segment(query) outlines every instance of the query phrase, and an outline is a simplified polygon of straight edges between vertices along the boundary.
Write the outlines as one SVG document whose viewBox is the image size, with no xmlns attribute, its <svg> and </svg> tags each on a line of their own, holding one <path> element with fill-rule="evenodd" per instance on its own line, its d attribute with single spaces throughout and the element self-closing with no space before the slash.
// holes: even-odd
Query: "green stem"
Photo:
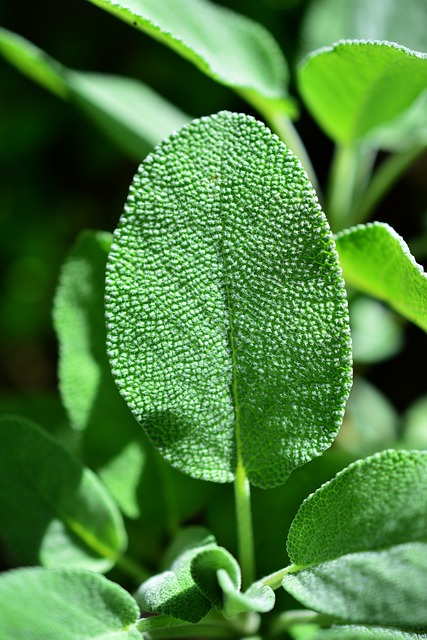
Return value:
<svg viewBox="0 0 427 640">
<path fill-rule="evenodd" d="M 177 533 L 179 528 L 179 517 L 177 508 L 176 493 L 170 473 L 170 467 L 166 463 L 158 451 L 154 448 L 154 453 L 158 474 L 159 474 L 165 509 L 167 520 L 166 520 L 169 537 L 173 539 Z"/>
<path fill-rule="evenodd" d="M 309 610 L 289 610 L 279 615 L 274 621 L 270 629 L 270 634 L 272 637 L 281 635 L 294 625 L 301 624 L 315 624 L 321 626 L 329 626 L 337 621 L 336 619 L 328 615 Z"/>
<path fill-rule="evenodd" d="M 239 458 L 234 486 L 238 537 L 238 549 L 239 561 L 242 571 L 243 590 L 251 585 L 255 578 L 255 560 L 253 530 L 251 509 L 250 484 L 245 472 L 241 459 Z"/>
<path fill-rule="evenodd" d="M 425 150 L 425 146 L 420 146 L 391 156 L 383 162 L 374 175 L 357 209 L 355 217 L 355 223 L 363 222 L 368 219 L 375 208 L 400 177 L 407 169 Z"/>
<path fill-rule="evenodd" d="M 269 586 L 271 589 L 275 590 L 281 587 L 283 578 L 288 574 L 297 572 L 306 567 L 301 566 L 292 564 L 284 568 L 266 576 L 257 582 L 256 584 L 259 585 Z"/>
<path fill-rule="evenodd" d="M 331 168 L 326 203 L 326 212 L 333 231 L 336 232 L 346 226 L 352 208 L 355 188 L 358 171 L 358 164 L 359 156 L 357 149 L 354 145 L 337 145 Z"/>
<path fill-rule="evenodd" d="M 136 580 L 137 583 L 140 584 L 149 578 L 152 574 L 150 573 L 143 567 L 125 555 L 116 559 L 116 565 L 125 573 Z"/>
</svg>

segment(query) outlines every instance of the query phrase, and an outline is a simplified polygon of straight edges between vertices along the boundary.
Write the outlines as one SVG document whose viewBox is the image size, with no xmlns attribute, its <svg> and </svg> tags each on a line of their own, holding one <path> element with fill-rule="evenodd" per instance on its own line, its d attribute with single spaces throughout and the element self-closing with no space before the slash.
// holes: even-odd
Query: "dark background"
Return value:
<svg viewBox="0 0 427 640">
<path fill-rule="evenodd" d="M 3 394 L 56 392 L 57 346 L 51 323 L 51 304 L 61 263 L 74 238 L 82 228 L 115 229 L 136 166 L 72 106 L 45 91 L 0 59 L 0 211 L 1 221 L 0 382 Z M 113 73 L 140 79 L 186 112 L 196 117 L 225 109 L 254 113 L 233 92 L 216 84 L 170 50 L 84 0 L 40 0 L 30 12 L 19 3 L 4 3 L 0 7 L 0 24 L 25 37 L 67 66 L 82 70 Z M 406 325 L 405 330 L 405 348 L 393 358 L 369 368 L 365 374 L 390 397 L 399 411 L 403 411 L 412 401 L 425 392 L 424 376 L 421 372 L 427 353 L 425 334 L 418 327 Z M 426 232 L 427 189 L 426 180 L 427 158 L 425 154 L 412 167 L 375 212 L 374 219 L 388 222 L 409 242 Z M 303 0 L 217 0 L 265 25 L 277 39 L 293 69 L 298 59 L 298 32 L 309 3 Z M 333 147 L 302 108 L 297 127 L 307 147 L 321 181 L 325 180 Z M 417 242 L 417 259 L 425 265 L 427 243 Z M 295 95 L 293 74 L 290 91 Z"/>
</svg>

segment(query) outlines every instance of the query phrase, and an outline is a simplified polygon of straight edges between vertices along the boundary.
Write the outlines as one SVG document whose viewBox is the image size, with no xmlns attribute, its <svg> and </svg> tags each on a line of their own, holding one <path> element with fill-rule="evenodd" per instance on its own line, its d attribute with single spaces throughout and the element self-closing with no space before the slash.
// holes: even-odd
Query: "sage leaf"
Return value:
<svg viewBox="0 0 427 640">
<path fill-rule="evenodd" d="M 403 442 L 404 448 L 425 449 L 427 450 L 427 396 L 423 395 L 416 399 L 414 403 L 409 406 L 403 416 Z"/>
<path fill-rule="evenodd" d="M 392 357 L 401 351 L 404 341 L 403 329 L 401 319 L 390 309 L 381 302 L 368 296 L 358 295 L 351 300 L 349 306 L 353 356 L 354 361 L 358 363 L 375 363 Z"/>
<path fill-rule="evenodd" d="M 4 573 L 0 577 L 0 637 L 4 640 L 70 640 L 104 640 L 111 637 L 115 640 L 140 640 L 141 636 L 135 627 L 139 616 L 139 610 L 133 598 L 121 587 L 98 574 L 83 570 L 28 568 L 23 568 Z"/>
<path fill-rule="evenodd" d="M 217 571 L 217 580 L 223 592 L 224 602 L 224 615 L 232 617 L 240 613 L 249 611 L 260 612 L 267 612 L 273 609 L 275 602 L 275 595 L 273 590 L 269 587 L 265 585 L 254 584 L 244 593 L 240 592 L 233 583 L 228 572 L 222 569 Z"/>
<path fill-rule="evenodd" d="M 351 144 L 366 137 L 378 127 L 386 125 L 409 109 L 425 90 L 427 85 L 427 54 L 420 53 L 389 42 L 353 40 L 355 41 L 339 41 L 331 46 L 315 51 L 304 59 L 298 69 L 298 82 L 301 95 L 308 109 L 319 125 L 336 142 L 345 145 Z"/>
<path fill-rule="evenodd" d="M 349 228 L 337 234 L 335 238 L 345 279 L 348 284 L 363 292 L 386 302 L 406 319 L 411 321 L 427 332 L 427 277 L 422 266 L 416 262 L 404 240 L 386 223 L 375 222 Z"/>
<path fill-rule="evenodd" d="M 248 115 L 224 112 L 195 121 L 161 144 L 144 162 L 135 178 L 108 257 L 106 284 L 107 338 L 112 371 L 122 395 L 154 444 L 172 465 L 191 476 L 218 482 L 233 481 L 238 460 L 252 483 L 265 488 L 282 484 L 294 469 L 328 449 L 339 428 L 351 381 L 351 361 L 348 316 L 344 285 L 330 229 L 299 161 L 264 125 Z"/>
<path fill-rule="evenodd" d="M 427 6 L 424 0 L 406 0 L 404 4 L 399 0 L 316 0 L 309 4 L 304 16 L 301 32 L 301 40 L 305 53 L 327 46 L 341 39 L 358 39 L 381 40 L 398 43 L 417 51 L 427 51 L 427 38 L 424 26 L 427 20 Z"/>
<path fill-rule="evenodd" d="M 0 431 L 2 446 L 0 450 L 0 535 L 12 553 L 24 564 L 42 564 L 47 567 L 58 567 L 62 566 L 82 568 L 103 572 L 112 568 L 126 546 L 126 534 L 119 511 L 99 480 L 89 469 L 83 467 L 49 435 L 28 420 L 13 416 L 5 416 L 0 419 Z"/>
<path fill-rule="evenodd" d="M 296 111 L 293 102 L 286 97 L 285 88 L 288 78 L 287 64 L 277 43 L 268 31 L 261 25 L 229 9 L 204 0 L 170 0 L 159 2 L 155 0 L 146 0 L 142 3 L 137 0 L 89 0 L 94 4 L 150 35 L 172 49 L 191 62 L 203 72 L 216 81 L 235 90 L 255 106 L 267 104 L 267 108 L 278 109 L 292 114 Z"/>
<path fill-rule="evenodd" d="M 238 583 L 240 571 L 236 561 L 226 549 L 217 546 L 214 536 L 201 527 L 196 527 L 182 533 L 174 543 L 170 568 L 163 572 L 150 578 L 141 585 L 135 596 L 138 603 L 142 610 L 156 613 L 160 613 L 189 622 L 195 623 L 202 619 L 213 607 L 222 608 L 222 595 L 216 579 L 216 571 L 223 568 L 227 573 L 232 575 L 233 583 Z M 193 563 L 200 555 L 204 556 L 204 561 L 193 568 Z"/>
<path fill-rule="evenodd" d="M 141 82 L 131 78 L 76 71 L 67 68 L 30 42 L 19 35 L 0 27 L 0 54 L 23 73 L 42 86 L 75 105 L 97 125 L 127 154 L 139 161 L 159 142 L 166 136 L 191 119 L 170 103 Z"/>
<path fill-rule="evenodd" d="M 284 572 L 283 587 L 304 605 L 317 611 L 336 616 L 346 621 L 364 624 L 387 625 L 403 629 L 427 626 L 427 611 L 425 605 L 425 595 L 427 591 L 427 546 L 425 535 L 427 524 L 427 452 L 387 450 L 352 464 L 306 499 L 300 508 L 290 528 L 287 545 L 288 553 L 293 564 Z"/>
</svg>

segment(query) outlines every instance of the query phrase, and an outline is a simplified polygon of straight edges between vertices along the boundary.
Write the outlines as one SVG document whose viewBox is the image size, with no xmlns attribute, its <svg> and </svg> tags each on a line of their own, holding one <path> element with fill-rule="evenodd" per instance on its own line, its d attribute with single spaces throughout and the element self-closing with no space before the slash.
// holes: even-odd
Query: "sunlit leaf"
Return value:
<svg viewBox="0 0 427 640">
<path fill-rule="evenodd" d="M 158 449 L 172 465 L 193 476 L 220 482 L 233 480 L 239 457 L 252 484 L 270 488 L 283 482 L 294 468 L 317 456 L 332 443 L 339 427 L 351 380 L 351 363 L 347 306 L 342 277 L 330 231 L 315 194 L 295 156 L 265 126 L 249 116 L 224 112 L 195 121 L 164 142 L 142 165 L 135 178 L 108 258 L 106 294 L 109 351 L 114 377 L 126 401 Z"/>
<path fill-rule="evenodd" d="M 403 629 L 427 626 L 427 611 L 425 605 L 425 595 L 427 591 L 427 544 L 425 538 L 427 523 L 427 452 L 388 450 L 352 464 L 306 499 L 300 508 L 290 528 L 287 546 L 292 565 L 282 580 L 284 588 L 307 607 L 351 622 L 393 626 Z"/>
<path fill-rule="evenodd" d="M 334 141 L 343 144 L 349 144 L 365 137 L 376 129 L 389 123 L 405 112 L 425 91 L 427 84 L 427 54 L 419 53 L 393 43 L 376 41 L 347 41 L 343 40 L 323 49 L 317 50 L 304 59 L 298 70 L 299 89 L 306 105 L 317 122 Z"/>
<path fill-rule="evenodd" d="M 290 112 L 294 111 L 293 105 L 286 97 L 285 89 L 288 78 L 287 66 L 280 48 L 269 32 L 259 24 L 229 9 L 205 0 L 181 0 L 177 3 L 173 0 L 145 0 L 141 3 L 136 0 L 89 0 L 93 3 L 153 37 L 171 48 L 190 61 L 210 77 L 218 82 L 234 89 L 256 105 L 266 101 L 271 107 Z"/>
<path fill-rule="evenodd" d="M 135 629 L 139 616 L 139 610 L 133 598 L 118 585 L 95 573 L 78 570 L 29 568 L 11 571 L 0 576 L 0 637 L 4 640 L 81 640 L 105 640 L 110 637 L 116 640 L 140 640 L 142 635 Z"/>
<path fill-rule="evenodd" d="M 352 227 L 336 235 L 336 241 L 344 276 L 347 283 L 363 292 L 386 302 L 404 317 L 427 331 L 427 277 L 422 266 L 416 262 L 404 240 L 388 224 L 375 222 Z"/>
<path fill-rule="evenodd" d="M 10 551 L 24 564 L 42 564 L 48 567 L 79 567 L 103 572 L 111 568 L 123 551 L 126 544 L 126 535 L 119 511 L 99 480 L 89 469 L 85 469 L 62 448 L 53 438 L 26 419 L 12 416 L 5 416 L 0 419 L 0 432 L 2 445 L 0 449 L 0 534 Z"/>
</svg>

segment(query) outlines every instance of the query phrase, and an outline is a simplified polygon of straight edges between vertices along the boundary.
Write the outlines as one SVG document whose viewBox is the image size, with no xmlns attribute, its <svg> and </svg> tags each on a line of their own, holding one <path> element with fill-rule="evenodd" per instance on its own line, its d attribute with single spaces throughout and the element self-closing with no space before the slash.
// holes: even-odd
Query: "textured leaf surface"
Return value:
<svg viewBox="0 0 427 640">
<path fill-rule="evenodd" d="M 1 512 L 0 533 L 10 550 L 25 564 L 43 564 L 48 567 L 61 566 L 79 567 L 101 571 L 110 570 L 126 544 L 125 530 L 117 508 L 95 475 L 89 470 L 82 467 L 54 440 L 31 422 L 21 418 L 11 416 L 1 418 L 0 431 L 2 446 L 0 450 L 0 508 Z"/>
<path fill-rule="evenodd" d="M 252 101 L 258 102 L 262 99 L 266 99 L 285 109 L 290 109 L 285 100 L 285 85 L 287 81 L 287 66 L 280 48 L 269 32 L 260 25 L 244 16 L 206 0 L 181 0 L 177 3 L 173 0 L 145 0 L 141 3 L 137 0 L 90 0 L 94 4 L 112 13 L 123 20 L 144 31 L 176 51 L 195 65 L 213 79 L 242 93 Z"/>
<path fill-rule="evenodd" d="M 385 301 L 405 318 L 427 331 L 427 277 L 422 266 L 416 262 L 404 240 L 388 224 L 376 222 L 363 225 L 358 225 L 336 235 L 336 242 L 341 264 L 346 282 L 363 292 Z"/>
<path fill-rule="evenodd" d="M 31 568 L 11 571 L 0 576 L 0 637 L 4 640 L 81 640 L 105 640 L 109 638 L 116 640 L 137 640 L 142 637 L 136 630 L 136 625 L 139 615 L 139 610 L 134 600 L 124 589 L 100 575 L 86 571 L 76 570 Z"/>
<path fill-rule="evenodd" d="M 0 53 L 12 64 L 29 77 L 57 95 L 78 106 L 87 115 L 128 154 L 140 161 L 158 142 L 188 121 L 189 117 L 139 81 L 121 77 L 73 71 L 65 67 L 34 45 L 20 36 L 4 29 L 0 29 Z"/>
<path fill-rule="evenodd" d="M 427 610 L 425 606 L 427 555 L 426 533 L 427 525 L 427 452 L 389 450 L 352 464 L 306 499 L 300 508 L 290 528 L 287 545 L 289 556 L 294 566 L 283 580 L 283 587 L 307 607 L 354 622 L 409 628 L 427 626 Z"/>
<path fill-rule="evenodd" d="M 106 295 L 109 354 L 117 384 L 137 419 L 142 423 L 152 441 L 171 464 L 193 476 L 220 482 L 233 480 L 239 455 L 251 482 L 267 488 L 284 482 L 291 470 L 318 455 L 330 445 L 340 425 L 351 378 L 351 367 L 347 307 L 342 278 L 329 227 L 298 160 L 266 127 L 249 116 L 224 112 L 195 121 L 165 142 L 144 162 L 135 178 L 108 258 Z"/>
<path fill-rule="evenodd" d="M 391 0 L 314 0 L 309 5 L 304 17 L 301 35 L 304 49 L 306 53 L 325 46 L 342 39 L 358 39 L 381 40 L 398 43 L 417 51 L 427 51 L 427 37 L 425 27 L 427 20 L 427 6 L 424 0 Z"/>
<path fill-rule="evenodd" d="M 215 538 L 203 528 L 196 528 L 183 532 L 174 545 L 174 552 L 179 554 L 173 560 L 169 569 L 149 579 L 141 585 L 136 595 L 136 599 L 142 610 L 169 615 L 182 620 L 195 623 L 205 616 L 213 606 L 217 608 L 222 608 L 222 594 L 216 578 L 216 570 L 223 569 L 232 577 L 234 585 L 238 586 L 240 575 L 240 570 L 236 561 L 225 549 L 216 545 Z M 202 555 L 202 561 L 193 566 L 194 561 Z"/>
<path fill-rule="evenodd" d="M 419 53 L 393 43 L 374 41 L 341 41 L 329 47 L 318 50 L 306 58 L 299 67 L 298 77 L 300 92 L 306 105 L 317 122 L 333 140 L 342 144 L 349 144 L 368 135 L 376 128 L 388 123 L 405 112 L 425 90 L 427 85 L 427 55 Z"/>
<path fill-rule="evenodd" d="M 231 617 L 240 613 L 249 611 L 260 612 L 267 612 L 274 608 L 275 601 L 275 595 L 273 590 L 269 587 L 265 585 L 253 584 L 247 591 L 243 593 L 238 590 L 226 570 L 220 569 L 217 573 L 217 580 L 223 592 L 224 604 L 224 614 Z"/>
</svg>

